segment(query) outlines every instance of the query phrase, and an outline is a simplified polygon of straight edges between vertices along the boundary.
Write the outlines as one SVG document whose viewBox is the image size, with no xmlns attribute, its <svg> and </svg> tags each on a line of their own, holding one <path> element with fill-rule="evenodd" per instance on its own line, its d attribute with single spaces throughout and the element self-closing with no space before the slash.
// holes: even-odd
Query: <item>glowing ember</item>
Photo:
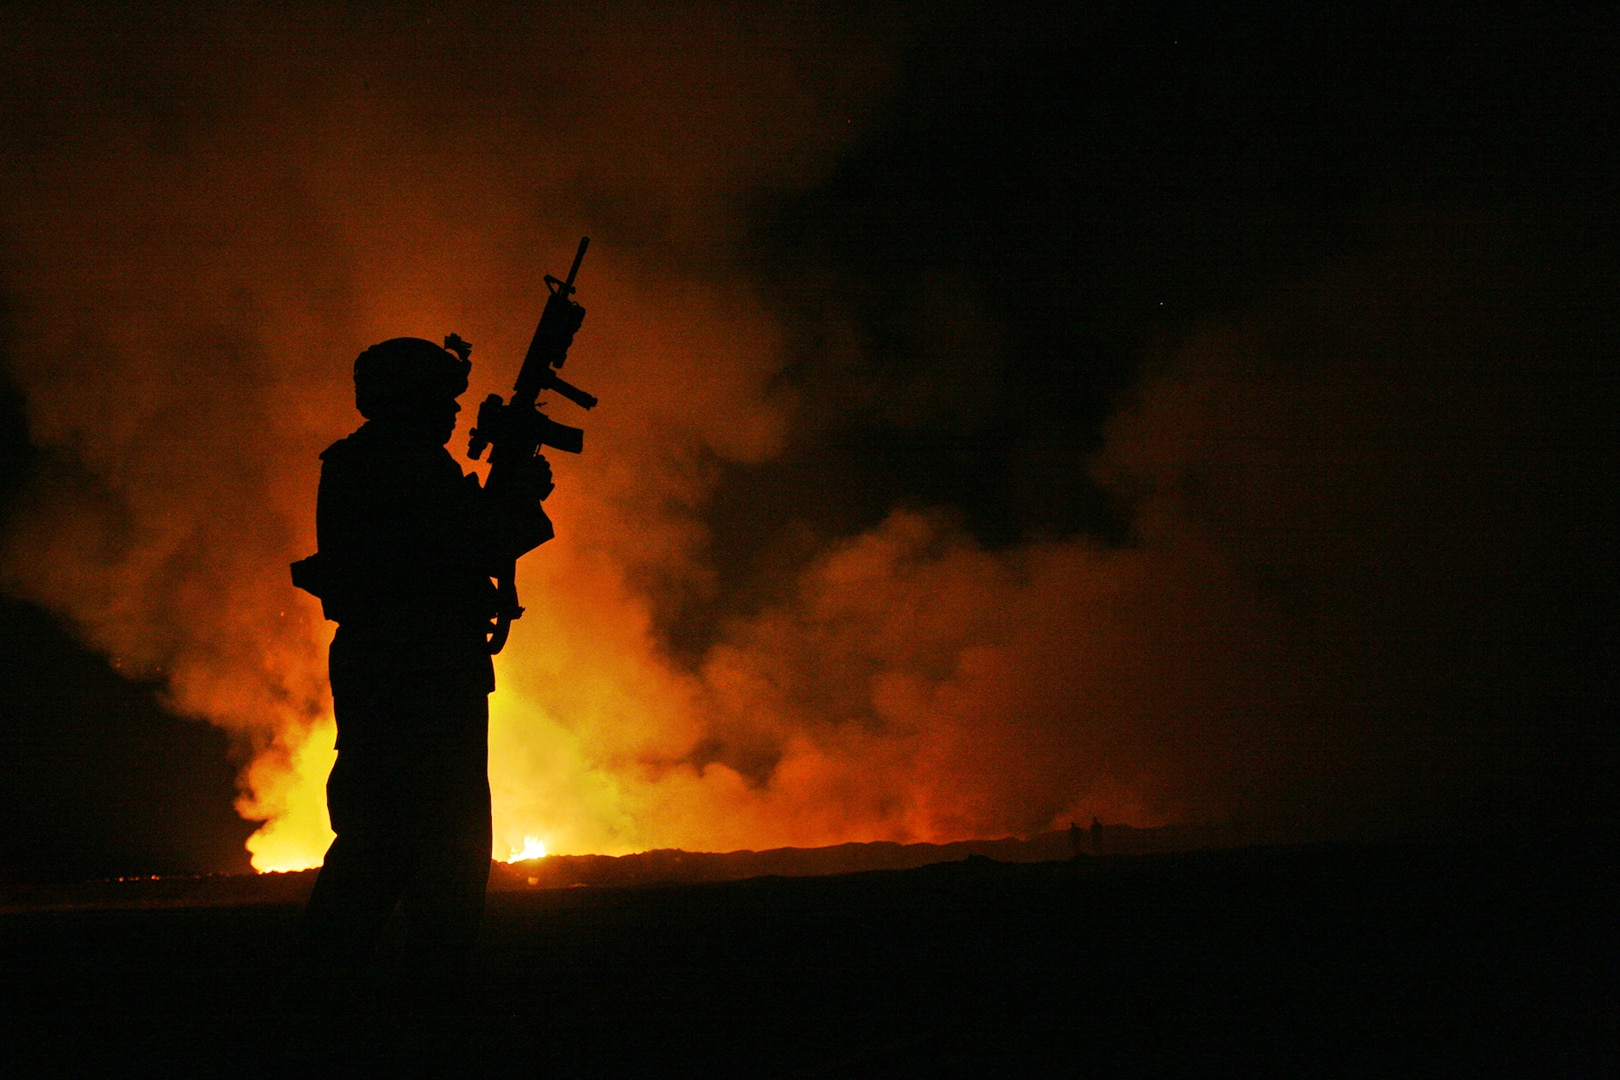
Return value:
<svg viewBox="0 0 1620 1080">
<path fill-rule="evenodd" d="M 547 850 L 545 843 L 535 836 L 525 836 L 524 847 L 520 850 L 514 850 L 505 862 L 512 863 L 547 857 Z"/>
</svg>

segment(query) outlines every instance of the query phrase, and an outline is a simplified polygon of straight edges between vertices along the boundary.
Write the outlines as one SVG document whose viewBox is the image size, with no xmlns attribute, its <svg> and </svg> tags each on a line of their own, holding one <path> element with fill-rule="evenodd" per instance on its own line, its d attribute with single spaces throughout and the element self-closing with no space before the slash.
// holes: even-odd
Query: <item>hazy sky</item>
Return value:
<svg viewBox="0 0 1620 1080">
<path fill-rule="evenodd" d="M 48 865 L 39 835 L 102 843 L 97 860 L 219 867 L 247 830 L 231 823 L 226 771 L 238 768 L 259 865 L 306 864 L 324 842 L 319 791 L 331 745 L 323 650 L 332 628 L 287 580 L 286 562 L 312 551 L 316 454 L 358 423 L 347 382 L 354 354 L 386 336 L 460 333 L 475 344 L 471 401 L 508 387 L 552 273 L 591 235 L 579 293 L 589 312 L 566 373 L 604 403 L 552 414 L 587 429 L 585 454 L 555 457 L 557 539 L 521 565 L 526 615 L 499 663 L 491 745 L 498 846 L 541 835 L 555 851 L 703 849 L 1024 834 L 1097 816 L 1131 824 L 1249 820 L 1286 837 L 1613 818 L 1613 621 L 1616 89 L 1609 27 L 1567 16 L 1456 19 L 1404 5 L 1294 15 L 1202 5 L 827 5 L 468 6 L 202 4 L 172 15 L 80 4 L 17 11 L 0 32 L 0 213 L 7 533 L 0 568 L 8 648 L 6 859 Z"/>
</svg>

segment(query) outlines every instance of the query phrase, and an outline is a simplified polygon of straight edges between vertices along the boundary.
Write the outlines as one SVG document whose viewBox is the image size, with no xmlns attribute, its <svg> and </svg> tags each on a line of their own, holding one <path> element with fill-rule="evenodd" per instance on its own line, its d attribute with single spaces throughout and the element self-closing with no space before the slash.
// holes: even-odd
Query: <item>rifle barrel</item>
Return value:
<svg viewBox="0 0 1620 1080">
<path fill-rule="evenodd" d="M 571 267 L 563 286 L 566 292 L 572 292 L 576 276 L 586 252 L 589 242 L 589 236 L 584 236 L 581 240 Z"/>
</svg>

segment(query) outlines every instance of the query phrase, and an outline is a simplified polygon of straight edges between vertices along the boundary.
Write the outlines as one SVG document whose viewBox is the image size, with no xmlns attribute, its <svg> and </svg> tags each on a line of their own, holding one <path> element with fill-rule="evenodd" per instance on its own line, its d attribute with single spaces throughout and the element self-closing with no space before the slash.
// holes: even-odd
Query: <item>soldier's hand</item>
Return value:
<svg viewBox="0 0 1620 1080">
<path fill-rule="evenodd" d="M 538 501 L 543 501 L 551 494 L 555 487 L 551 466 L 543 454 L 536 453 L 531 462 L 529 473 L 527 477 L 532 498 Z"/>
</svg>

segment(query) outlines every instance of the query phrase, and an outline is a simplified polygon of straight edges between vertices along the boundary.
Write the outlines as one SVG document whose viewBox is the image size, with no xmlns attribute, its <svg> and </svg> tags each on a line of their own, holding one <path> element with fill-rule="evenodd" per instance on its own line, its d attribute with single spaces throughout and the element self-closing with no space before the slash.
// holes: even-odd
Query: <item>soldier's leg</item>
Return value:
<svg viewBox="0 0 1620 1080">
<path fill-rule="evenodd" d="M 435 983 L 445 992 L 452 991 L 468 971 L 477 945 L 484 912 L 491 853 L 487 843 L 480 845 L 463 844 L 437 851 L 418 862 L 405 898 L 408 964 L 432 993 Z"/>
<path fill-rule="evenodd" d="M 486 752 L 482 746 L 448 751 L 435 763 L 433 776 L 424 780 L 420 838 L 405 895 L 408 958 L 424 998 L 441 1000 L 457 993 L 476 947 L 484 909 L 491 854 L 491 817 Z"/>
<path fill-rule="evenodd" d="M 307 960 L 313 967 L 354 971 L 366 965 L 392 909 L 403 894 L 409 870 L 409 854 L 397 827 L 399 787 L 398 766 L 386 759 L 343 750 L 327 783 L 329 816 L 337 836 L 328 851 L 304 915 L 304 946 Z"/>
</svg>

